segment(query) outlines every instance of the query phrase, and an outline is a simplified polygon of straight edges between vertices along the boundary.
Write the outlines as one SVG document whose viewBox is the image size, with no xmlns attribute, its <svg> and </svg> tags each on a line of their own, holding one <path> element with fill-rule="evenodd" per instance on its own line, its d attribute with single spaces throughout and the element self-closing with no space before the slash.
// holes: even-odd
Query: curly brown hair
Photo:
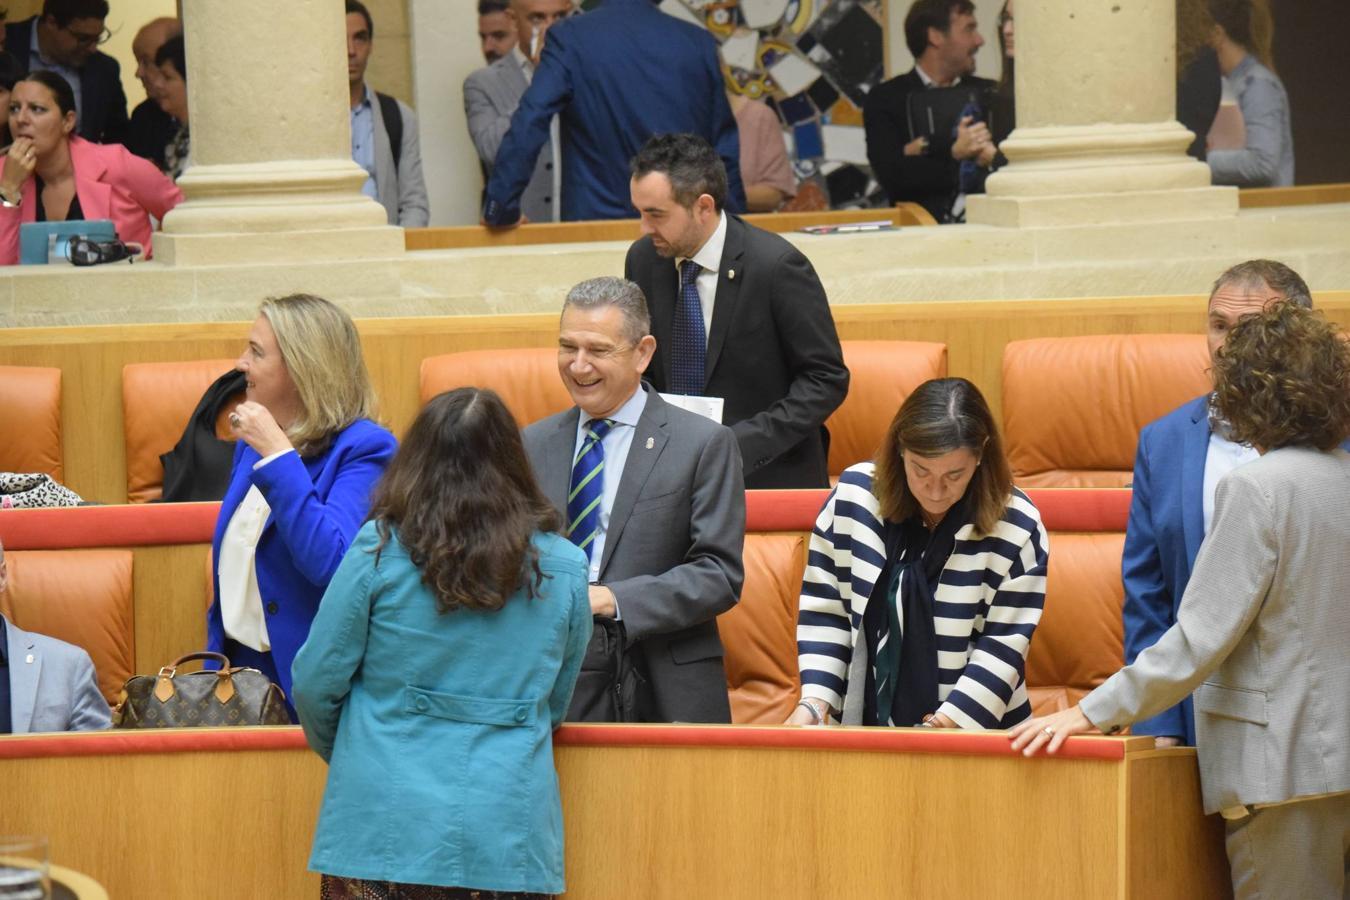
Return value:
<svg viewBox="0 0 1350 900">
<path fill-rule="evenodd" d="M 1012 477 L 995 420 L 982 394 L 974 384 L 963 378 L 945 378 L 926 381 L 907 397 L 887 429 L 876 458 L 872 493 L 879 499 L 882 518 L 898 523 L 919 512 L 919 504 L 906 479 L 902 454 L 909 452 L 921 457 L 936 457 L 961 448 L 972 450 L 980 462 L 967 490 L 972 501 L 971 518 L 979 534 L 990 535 L 1005 513 L 1012 490 Z"/>
<path fill-rule="evenodd" d="M 1215 358 L 1215 401 L 1218 411 L 1228 423 L 1233 440 L 1267 451 L 1289 446 L 1310 446 L 1324 451 L 1334 448 L 1350 435 L 1350 343 L 1319 313 L 1287 302 L 1273 304 L 1261 313 L 1243 317 L 1230 333 Z"/>
<path fill-rule="evenodd" d="M 536 531 L 558 531 L 561 517 L 536 484 L 515 421 L 495 391 L 466 387 L 442 393 L 428 402 L 408 431 L 399 450 L 376 489 L 370 514 L 379 532 L 376 560 L 392 536 L 406 549 L 443 614 L 459 608 L 496 611 L 522 586 L 533 597 L 543 576 L 531 538 Z"/>
</svg>

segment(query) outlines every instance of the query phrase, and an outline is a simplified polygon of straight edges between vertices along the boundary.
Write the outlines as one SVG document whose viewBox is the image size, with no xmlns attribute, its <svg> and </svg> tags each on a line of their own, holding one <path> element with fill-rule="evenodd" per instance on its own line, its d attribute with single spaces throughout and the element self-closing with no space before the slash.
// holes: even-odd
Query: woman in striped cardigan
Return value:
<svg viewBox="0 0 1350 900">
<path fill-rule="evenodd" d="M 1043 606 L 1049 542 L 1035 506 L 1013 484 L 997 427 L 981 393 L 965 378 L 928 380 L 906 399 L 890 426 L 875 461 L 847 468 L 819 515 L 812 535 L 801 593 L 797 634 L 803 696 L 787 723 L 815 725 L 830 720 L 853 724 L 991 729 L 1011 726 L 1031 715 L 1024 680 L 1026 654 Z"/>
</svg>

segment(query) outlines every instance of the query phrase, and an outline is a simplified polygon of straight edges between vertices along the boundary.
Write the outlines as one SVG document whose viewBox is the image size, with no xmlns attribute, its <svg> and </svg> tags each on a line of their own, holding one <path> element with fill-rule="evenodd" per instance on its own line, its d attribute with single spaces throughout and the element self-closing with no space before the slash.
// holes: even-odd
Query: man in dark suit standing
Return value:
<svg viewBox="0 0 1350 900">
<path fill-rule="evenodd" d="M 46 70 L 58 73 L 70 83 L 75 95 L 78 121 L 77 133 L 88 140 L 100 143 L 121 143 L 128 125 L 127 106 L 120 78 L 120 68 L 116 60 L 96 49 L 111 36 L 104 24 L 109 10 L 107 0 L 44 0 L 42 14 L 6 26 L 6 48 L 27 71 Z"/>
<path fill-rule="evenodd" d="M 561 220 L 632 218 L 625 175 L 627 163 L 651 135 L 668 132 L 693 132 L 715 145 L 731 176 L 727 205 L 737 213 L 746 207 L 740 176 L 738 130 L 725 94 L 716 42 L 706 30 L 659 11 L 650 0 L 604 0 L 598 8 L 550 27 L 537 68 L 498 150 L 486 191 L 483 219 L 490 226 L 511 226 L 520 222 L 520 199 L 533 173 L 538 152 L 549 140 L 551 117 L 559 115 L 561 160 Z"/>
<path fill-rule="evenodd" d="M 648 378 L 659 391 L 722 398 L 724 423 L 733 428 L 744 460 L 748 488 L 828 488 L 828 434 L 823 423 L 846 396 L 849 378 L 824 289 L 807 259 L 783 237 L 753 227 L 723 210 L 727 175 L 720 158 L 706 142 L 692 134 L 661 135 L 650 140 L 632 161 L 631 191 L 644 236 L 630 247 L 624 274 L 642 288 L 651 309 L 656 348 Z"/>
<path fill-rule="evenodd" d="M 745 500 L 739 453 L 731 431 L 696 414 L 670 406 L 641 379 L 656 350 L 645 302 L 636 284 L 606 276 L 582 282 L 569 292 L 560 321 L 559 374 L 577 406 L 526 427 L 523 442 L 542 490 L 563 514 L 567 536 L 589 555 L 590 605 L 595 616 L 617 618 L 627 635 L 628 651 L 650 687 L 649 705 L 638 712 L 644 721 L 730 722 L 730 711 L 716 617 L 737 603 L 742 585 Z M 569 719 L 580 714 L 575 701 Z"/>
<path fill-rule="evenodd" d="M 974 76 L 976 53 L 983 44 L 970 0 L 915 0 L 903 23 L 907 45 L 916 60 L 913 70 L 873 87 L 864 102 L 863 115 L 869 163 L 892 203 L 909 201 L 921 203 L 940 223 L 964 221 L 965 193 L 983 191 L 983 180 L 998 155 L 987 124 L 968 107 L 952 133 L 939 127 L 931 133 L 925 121 L 910 122 L 910 95 L 934 87 L 970 87 L 974 98 L 989 97 L 996 85 L 992 81 Z M 977 98 L 976 105 L 988 103 Z"/>
</svg>

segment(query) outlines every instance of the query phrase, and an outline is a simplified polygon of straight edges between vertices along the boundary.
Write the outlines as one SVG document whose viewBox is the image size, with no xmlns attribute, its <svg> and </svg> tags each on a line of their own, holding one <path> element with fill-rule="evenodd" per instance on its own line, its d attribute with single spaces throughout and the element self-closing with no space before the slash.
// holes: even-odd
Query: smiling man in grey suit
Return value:
<svg viewBox="0 0 1350 900">
<path fill-rule="evenodd" d="M 641 711 L 647 721 L 730 722 L 730 713 L 716 617 L 737 603 L 742 585 L 745 502 L 739 450 L 730 429 L 670 405 L 641 380 L 656 348 L 644 299 L 636 284 L 607 276 L 580 283 L 569 292 L 561 317 L 558 370 L 577 407 L 528 426 L 523 435 L 527 453 L 544 493 L 563 513 L 569 538 L 589 554 L 592 614 L 619 619 L 625 629 L 631 654 L 650 685 L 651 709 Z"/>
<path fill-rule="evenodd" d="M 22 630 L 0 614 L 0 734 L 96 730 L 110 728 L 110 710 L 98 688 L 92 661 L 84 650 L 59 640 Z M 8 565 L 0 544 L 0 597 L 8 590 Z"/>
<path fill-rule="evenodd" d="M 517 31 L 517 45 L 501 58 L 470 74 L 464 83 L 463 94 L 469 131 L 486 175 L 490 175 L 500 146 L 522 97 L 528 87 L 540 58 L 548 28 L 574 12 L 573 0 L 513 0 L 506 12 Z M 550 139 L 539 154 L 532 174 L 521 199 L 521 212 L 531 222 L 558 221 L 561 170 L 557 169 L 559 136 L 557 117 L 550 123 Z"/>
</svg>

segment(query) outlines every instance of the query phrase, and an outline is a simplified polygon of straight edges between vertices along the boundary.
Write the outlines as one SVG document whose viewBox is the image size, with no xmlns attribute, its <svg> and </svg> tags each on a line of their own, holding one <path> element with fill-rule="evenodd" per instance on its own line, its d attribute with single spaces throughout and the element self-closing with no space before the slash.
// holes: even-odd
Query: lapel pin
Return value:
<svg viewBox="0 0 1350 900">
<path fill-rule="evenodd" d="M 29 653 L 26 657 L 26 664 L 32 664 L 35 658 L 33 654 Z"/>
<path fill-rule="evenodd" d="M 734 280 L 735 276 L 735 270 L 731 268 L 728 272 L 728 280 Z"/>
<path fill-rule="evenodd" d="M 654 438 L 648 437 L 645 444 L 645 448 L 649 450 L 654 448 Z"/>
</svg>

